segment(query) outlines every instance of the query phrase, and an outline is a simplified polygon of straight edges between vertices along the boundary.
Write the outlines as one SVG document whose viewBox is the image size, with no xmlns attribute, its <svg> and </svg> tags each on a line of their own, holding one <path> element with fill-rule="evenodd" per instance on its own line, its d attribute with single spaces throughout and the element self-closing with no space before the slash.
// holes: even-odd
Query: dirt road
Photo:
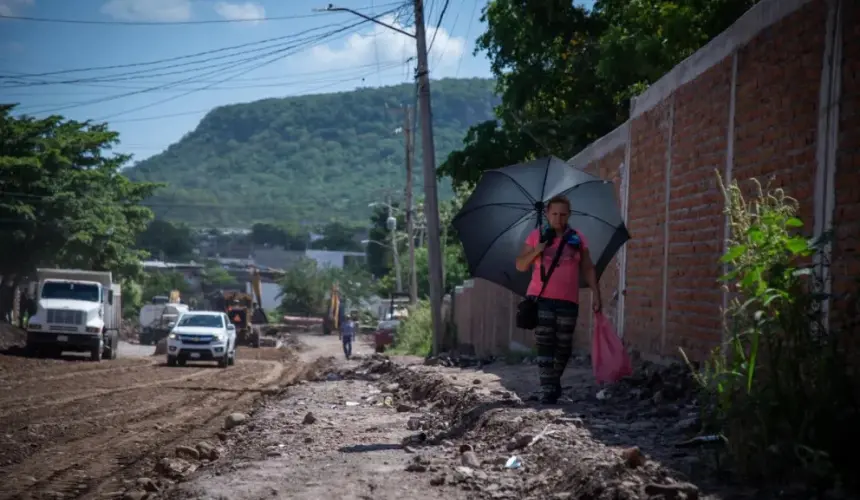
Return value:
<svg viewBox="0 0 860 500">
<path fill-rule="evenodd" d="M 309 369 L 292 349 L 239 349 L 237 365 L 225 369 L 204 365 L 167 368 L 162 357 L 147 356 L 151 349 L 126 343 L 118 360 L 93 363 L 83 361 L 31 359 L 10 355 L 0 356 L 0 485 L 0 499 L 27 498 L 111 498 L 124 490 L 123 482 L 151 471 L 159 457 L 173 455 L 176 446 L 212 439 L 230 412 L 248 412 L 262 393 L 275 392 Z"/>
</svg>

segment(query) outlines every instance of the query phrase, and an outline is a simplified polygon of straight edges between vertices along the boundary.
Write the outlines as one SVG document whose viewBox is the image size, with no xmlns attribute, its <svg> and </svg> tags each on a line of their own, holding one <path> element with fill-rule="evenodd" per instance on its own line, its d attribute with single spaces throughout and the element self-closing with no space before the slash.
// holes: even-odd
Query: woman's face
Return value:
<svg viewBox="0 0 860 500">
<path fill-rule="evenodd" d="M 567 227 L 569 216 L 570 218 L 570 212 L 567 206 L 563 203 L 554 203 L 547 207 L 546 212 L 549 223 L 553 229 L 562 229 Z"/>
</svg>

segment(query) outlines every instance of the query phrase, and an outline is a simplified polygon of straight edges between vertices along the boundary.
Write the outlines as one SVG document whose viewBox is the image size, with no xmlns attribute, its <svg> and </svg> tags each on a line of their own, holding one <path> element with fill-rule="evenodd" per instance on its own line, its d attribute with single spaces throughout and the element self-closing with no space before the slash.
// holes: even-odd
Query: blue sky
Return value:
<svg viewBox="0 0 860 500">
<path fill-rule="evenodd" d="M 208 110 L 220 105 L 258 100 L 263 98 L 349 90 L 361 86 L 389 85 L 410 81 L 415 51 L 413 39 L 381 27 L 364 25 L 323 39 L 312 39 L 361 20 L 348 13 L 317 13 L 312 10 L 329 4 L 329 0 L 0 0 L 0 15 L 124 23 L 128 24 L 79 24 L 0 19 L 0 75 L 19 75 L 155 61 L 276 38 L 282 39 L 198 57 L 212 60 L 191 66 L 192 58 L 154 65 L 29 77 L 12 82 L 0 87 L 0 102 L 20 102 L 19 111 L 41 116 L 53 111 L 78 120 L 91 119 L 106 121 L 121 134 L 122 144 L 117 151 L 133 154 L 136 161 L 158 153 L 193 129 Z M 486 29 L 479 17 L 486 0 L 451 0 L 430 54 L 431 77 L 489 77 L 489 63 L 483 55 L 472 56 L 475 38 Z M 389 0 L 341 0 L 334 5 L 379 14 L 403 3 Z M 428 24 L 437 20 L 444 0 L 425 0 Z M 286 19 L 249 22 L 186 24 L 192 22 L 252 19 L 290 17 Z M 410 25 L 411 16 L 385 19 L 397 25 Z M 71 84 L 31 85 L 31 81 L 47 82 L 79 80 Z M 132 24 L 143 22 L 172 23 L 153 25 Z M 100 76 L 101 81 L 79 81 Z M 265 60 L 272 63 L 253 69 Z"/>
</svg>

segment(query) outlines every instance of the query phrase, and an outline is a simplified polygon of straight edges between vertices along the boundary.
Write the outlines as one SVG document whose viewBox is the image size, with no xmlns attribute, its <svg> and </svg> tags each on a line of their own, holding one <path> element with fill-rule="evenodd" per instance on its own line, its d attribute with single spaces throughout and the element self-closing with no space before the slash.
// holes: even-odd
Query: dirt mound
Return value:
<svg viewBox="0 0 860 500">
<path fill-rule="evenodd" d="M 593 500 L 618 500 L 646 498 L 709 498 L 677 466 L 680 462 L 706 469 L 706 462 L 694 451 L 683 451 L 679 460 L 668 461 L 669 454 L 679 455 L 678 449 L 662 440 L 662 454 L 653 439 L 661 440 L 661 436 L 681 440 L 683 434 L 679 426 L 667 428 L 646 414 L 632 414 L 623 419 L 613 414 L 621 406 L 630 414 L 632 398 L 653 404 L 655 396 L 662 403 L 685 394 L 686 385 L 663 370 L 651 367 L 622 384 L 618 384 L 599 397 L 584 395 L 578 399 L 589 403 L 570 406 L 544 407 L 520 398 L 517 394 L 488 383 L 484 373 L 425 366 L 402 366 L 381 355 L 374 355 L 356 370 L 341 375 L 378 380 L 383 391 L 391 394 L 394 405 L 420 413 L 410 420 L 410 428 L 416 431 L 415 442 L 430 444 L 459 443 L 460 449 L 470 452 L 466 471 L 460 470 L 446 480 L 460 481 L 465 488 L 475 492 L 475 498 L 577 498 Z M 654 438 L 646 442 L 644 436 Z"/>
<path fill-rule="evenodd" d="M 26 331 L 18 328 L 10 324 L 0 322 L 0 350 L 6 351 L 12 348 L 23 347 L 26 341 Z"/>
</svg>

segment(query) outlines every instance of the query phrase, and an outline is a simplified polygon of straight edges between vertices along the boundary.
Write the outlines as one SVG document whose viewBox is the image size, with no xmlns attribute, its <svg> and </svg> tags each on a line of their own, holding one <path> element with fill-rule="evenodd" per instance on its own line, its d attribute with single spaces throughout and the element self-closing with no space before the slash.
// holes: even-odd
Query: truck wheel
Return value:
<svg viewBox="0 0 860 500">
<path fill-rule="evenodd" d="M 90 358 L 90 360 L 94 362 L 99 362 L 102 360 L 103 352 L 103 348 L 100 346 L 98 346 L 91 349 Z"/>
<path fill-rule="evenodd" d="M 229 365 L 229 353 L 225 353 L 218 361 L 218 367 L 221 368 L 227 368 Z"/>
<path fill-rule="evenodd" d="M 175 356 L 168 356 L 167 359 L 167 366 L 171 367 L 175 367 L 177 364 L 177 360 Z"/>
<path fill-rule="evenodd" d="M 26 357 L 34 358 L 38 358 L 41 353 L 40 352 L 36 346 L 32 344 L 27 344 L 26 343 L 24 352 Z"/>
<path fill-rule="evenodd" d="M 119 332 L 112 332 L 110 338 L 111 336 L 111 342 L 110 359 L 114 360 L 118 358 L 119 344 Z"/>
</svg>

